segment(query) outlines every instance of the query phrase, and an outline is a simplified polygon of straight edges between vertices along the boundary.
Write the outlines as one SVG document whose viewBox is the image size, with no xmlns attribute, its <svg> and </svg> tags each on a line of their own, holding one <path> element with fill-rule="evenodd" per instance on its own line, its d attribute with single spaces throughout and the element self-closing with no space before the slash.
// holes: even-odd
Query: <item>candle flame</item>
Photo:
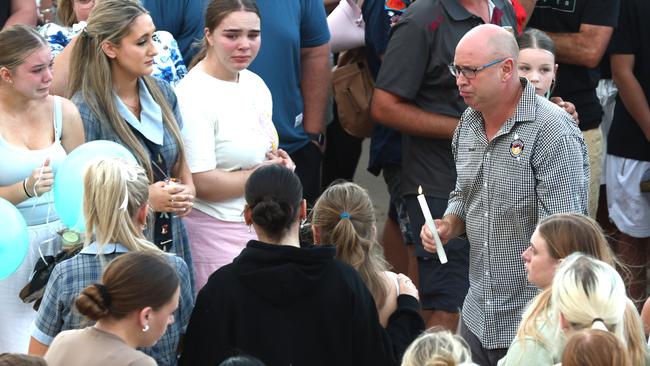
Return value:
<svg viewBox="0 0 650 366">
<path fill-rule="evenodd" d="M 418 194 L 422 194 L 422 187 L 420 186 L 418 186 Z"/>
</svg>

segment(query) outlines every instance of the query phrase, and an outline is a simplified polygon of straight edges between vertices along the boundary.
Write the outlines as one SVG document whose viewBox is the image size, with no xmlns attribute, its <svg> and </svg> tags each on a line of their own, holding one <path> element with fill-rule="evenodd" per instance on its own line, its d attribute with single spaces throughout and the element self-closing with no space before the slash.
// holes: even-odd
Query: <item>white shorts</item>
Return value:
<svg viewBox="0 0 650 366">
<path fill-rule="evenodd" d="M 610 218 L 621 232 L 636 238 L 643 238 L 650 237 L 650 192 L 641 192 L 640 185 L 642 179 L 650 169 L 650 162 L 628 159 L 608 154 L 606 161 L 606 177 L 607 199 Z"/>
</svg>

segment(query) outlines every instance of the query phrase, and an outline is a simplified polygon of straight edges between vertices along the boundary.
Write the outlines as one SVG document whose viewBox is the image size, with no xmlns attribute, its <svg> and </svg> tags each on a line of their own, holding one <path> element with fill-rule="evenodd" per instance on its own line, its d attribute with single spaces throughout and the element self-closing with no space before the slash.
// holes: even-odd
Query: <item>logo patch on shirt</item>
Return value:
<svg viewBox="0 0 650 366">
<path fill-rule="evenodd" d="M 514 139 L 516 140 L 513 140 L 510 146 L 510 152 L 511 156 L 516 158 L 520 157 L 524 149 L 524 144 L 522 140 L 518 138 Z"/>
</svg>

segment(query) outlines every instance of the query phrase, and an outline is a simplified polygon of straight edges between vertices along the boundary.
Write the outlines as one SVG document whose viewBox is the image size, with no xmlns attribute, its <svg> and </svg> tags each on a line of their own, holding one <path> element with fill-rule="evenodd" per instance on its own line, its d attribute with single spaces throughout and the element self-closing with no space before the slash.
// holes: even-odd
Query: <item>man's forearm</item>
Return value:
<svg viewBox="0 0 650 366">
<path fill-rule="evenodd" d="M 561 63 L 577 65 L 593 68 L 598 66 L 609 42 L 613 29 L 612 27 L 590 25 L 582 24 L 579 32 L 575 33 L 547 33 L 554 41 L 556 49 L 556 60 Z"/>
<path fill-rule="evenodd" d="M 372 102 L 371 109 L 372 118 L 377 122 L 396 129 L 406 134 L 426 137 L 446 139 L 451 139 L 458 123 L 458 118 L 438 114 L 425 111 L 417 107 L 410 102 L 396 96 L 390 93 L 380 89 L 375 89 Z"/>
<path fill-rule="evenodd" d="M 303 126 L 306 133 L 319 133 L 324 131 L 324 119 L 327 102 L 328 93 L 331 85 L 331 71 L 329 61 L 329 43 L 321 46 L 301 49 L 301 91 L 304 105 L 303 120 Z"/>
<path fill-rule="evenodd" d="M 650 108 L 646 97 L 641 86 L 631 70 L 626 69 L 622 70 L 618 69 L 613 74 L 614 80 L 618 88 L 620 97 L 625 107 L 632 117 L 640 127 L 645 135 L 646 139 L 650 142 Z"/>
</svg>

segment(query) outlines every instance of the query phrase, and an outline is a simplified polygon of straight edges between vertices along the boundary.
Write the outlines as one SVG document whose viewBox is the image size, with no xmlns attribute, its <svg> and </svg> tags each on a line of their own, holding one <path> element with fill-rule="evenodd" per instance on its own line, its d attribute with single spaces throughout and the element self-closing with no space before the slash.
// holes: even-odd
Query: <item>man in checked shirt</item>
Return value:
<svg viewBox="0 0 650 366">
<path fill-rule="evenodd" d="M 518 76 L 517 67 L 518 48 L 515 39 L 508 31 L 493 25 L 480 25 L 468 32 L 457 45 L 454 61 L 449 67 L 456 80 L 461 96 L 469 107 L 462 115 L 452 141 L 452 146 L 457 172 L 456 188 L 451 192 L 448 207 L 442 220 L 435 220 L 442 243 L 466 233 L 470 246 L 470 287 L 463 306 L 460 332 L 470 345 L 474 362 L 483 365 L 495 365 L 505 354 L 514 336 L 525 306 L 539 290 L 527 281 L 521 254 L 527 247 L 538 220 L 553 213 L 566 212 L 587 213 L 589 166 L 586 148 L 581 132 L 568 114 L 545 98 L 536 96 L 534 86 Z M 426 225 L 420 231 L 425 250 L 435 252 L 436 246 Z"/>
</svg>

